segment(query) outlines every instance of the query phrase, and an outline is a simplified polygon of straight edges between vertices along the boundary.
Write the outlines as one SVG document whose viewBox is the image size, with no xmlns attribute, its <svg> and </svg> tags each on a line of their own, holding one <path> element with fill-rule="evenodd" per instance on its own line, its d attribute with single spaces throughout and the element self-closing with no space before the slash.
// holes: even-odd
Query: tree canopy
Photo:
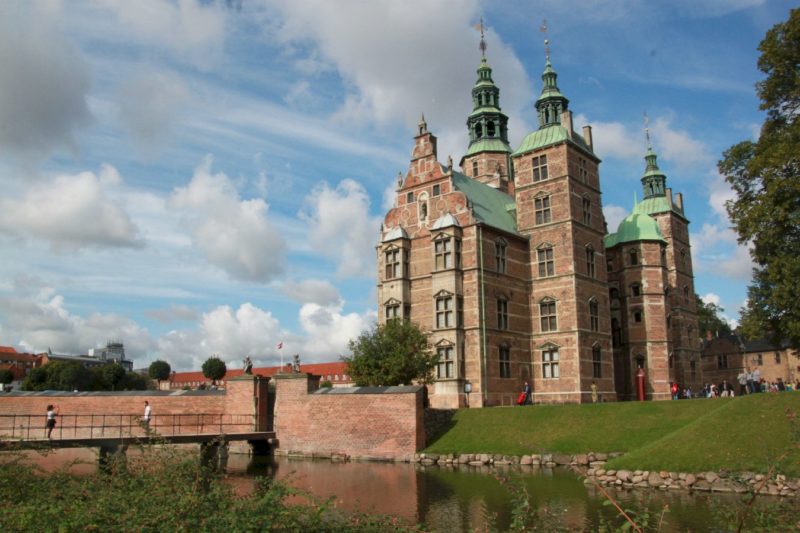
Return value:
<svg viewBox="0 0 800 533">
<path fill-rule="evenodd" d="M 165 380 L 169 378 L 171 372 L 171 368 L 168 362 L 160 360 L 156 360 L 151 363 L 148 369 L 148 374 L 150 378 L 157 380 Z"/>
<path fill-rule="evenodd" d="M 8 369 L 0 369 L 0 383 L 6 385 L 11 383 L 14 379 L 14 375 L 12 371 Z"/>
<path fill-rule="evenodd" d="M 724 312 L 725 309 L 713 303 L 707 303 L 702 300 L 700 296 L 696 295 L 696 304 L 698 323 L 699 335 L 704 336 L 709 330 L 714 335 L 724 336 L 732 334 L 732 329 L 726 320 L 719 315 Z"/>
<path fill-rule="evenodd" d="M 793 347 L 800 347 L 800 299 L 795 295 L 797 281 L 800 277 L 800 261 L 797 254 L 800 249 L 800 123 L 796 120 L 800 109 L 800 9 L 792 9 L 788 20 L 771 28 L 759 47 L 761 54 L 757 67 L 767 76 L 755 86 L 761 102 L 760 108 L 768 113 L 757 142 L 743 141 L 728 149 L 719 163 L 719 169 L 736 193 L 735 198 L 727 202 L 726 207 L 741 244 L 750 245 L 750 253 L 755 265 L 746 308 L 742 310 L 741 328 L 750 338 L 769 337 L 774 341 L 788 341 Z"/>
<path fill-rule="evenodd" d="M 133 372 L 126 372 L 122 366 L 117 363 L 109 363 L 98 367 L 87 368 L 77 361 L 52 361 L 40 367 L 33 368 L 23 382 L 22 389 L 31 391 L 54 390 L 72 391 L 143 390 L 147 388 L 146 380 L 141 376 Z"/>
<path fill-rule="evenodd" d="M 357 386 L 384 386 L 405 385 L 415 383 L 430 383 L 433 379 L 433 370 L 438 362 L 438 357 L 430 351 L 427 336 L 412 322 L 393 318 L 384 325 L 376 325 L 370 330 L 363 332 L 357 339 L 349 341 L 349 347 L 353 355 L 349 357 L 341 357 L 347 364 L 347 372 Z"/>
<path fill-rule="evenodd" d="M 216 355 L 209 358 L 203 363 L 202 368 L 203 375 L 214 382 L 224 377 L 227 371 L 226 363 Z"/>
</svg>

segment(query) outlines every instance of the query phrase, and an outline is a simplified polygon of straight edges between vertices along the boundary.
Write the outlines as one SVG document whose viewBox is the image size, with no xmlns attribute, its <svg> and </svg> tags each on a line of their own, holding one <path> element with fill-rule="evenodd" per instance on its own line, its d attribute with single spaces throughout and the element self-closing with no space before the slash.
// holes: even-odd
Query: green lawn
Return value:
<svg viewBox="0 0 800 533">
<path fill-rule="evenodd" d="M 662 469 L 675 471 L 730 470 L 766 471 L 776 458 L 786 451 L 791 452 L 781 465 L 781 471 L 793 476 L 800 476 L 799 421 L 790 422 L 785 414 L 788 408 L 800 415 L 800 393 L 760 394 L 732 399 L 649 402 L 630 402 L 572 405 L 546 405 L 459 410 L 454 417 L 452 427 L 431 442 L 425 451 L 433 453 L 486 453 L 516 455 L 547 452 L 578 453 L 619 451 L 626 455 L 608 464 L 614 468 Z"/>
</svg>

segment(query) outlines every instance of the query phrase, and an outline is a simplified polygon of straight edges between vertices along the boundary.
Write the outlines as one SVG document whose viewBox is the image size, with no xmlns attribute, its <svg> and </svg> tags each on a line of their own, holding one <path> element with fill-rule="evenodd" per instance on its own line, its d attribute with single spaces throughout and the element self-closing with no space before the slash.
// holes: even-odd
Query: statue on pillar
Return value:
<svg viewBox="0 0 800 533">
<path fill-rule="evenodd" d="M 253 364 L 251 359 L 250 356 L 246 356 L 243 361 L 243 373 L 246 374 L 251 375 L 252 373 Z"/>
<path fill-rule="evenodd" d="M 300 358 L 299 354 L 295 354 L 293 357 L 292 368 L 292 372 L 297 373 L 301 372 L 300 371 Z"/>
</svg>

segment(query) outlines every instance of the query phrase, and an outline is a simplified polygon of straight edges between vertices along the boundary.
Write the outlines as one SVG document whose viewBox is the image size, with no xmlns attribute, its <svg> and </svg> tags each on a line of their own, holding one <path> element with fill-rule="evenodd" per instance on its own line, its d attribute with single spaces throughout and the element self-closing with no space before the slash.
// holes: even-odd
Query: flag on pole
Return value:
<svg viewBox="0 0 800 533">
<path fill-rule="evenodd" d="M 277 349 L 279 349 L 279 350 L 283 348 L 283 342 L 279 342 L 277 345 Z"/>
</svg>

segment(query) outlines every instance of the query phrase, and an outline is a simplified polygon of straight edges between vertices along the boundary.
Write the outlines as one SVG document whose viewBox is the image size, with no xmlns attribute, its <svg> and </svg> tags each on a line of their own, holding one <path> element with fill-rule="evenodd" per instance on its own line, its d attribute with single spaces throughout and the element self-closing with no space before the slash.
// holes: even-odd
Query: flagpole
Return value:
<svg viewBox="0 0 800 533">
<path fill-rule="evenodd" d="M 278 345 L 278 349 L 280 354 L 281 363 L 280 368 L 280 372 L 283 372 L 284 363 L 283 358 L 283 351 L 282 353 L 283 344 L 281 341 Z"/>
</svg>

